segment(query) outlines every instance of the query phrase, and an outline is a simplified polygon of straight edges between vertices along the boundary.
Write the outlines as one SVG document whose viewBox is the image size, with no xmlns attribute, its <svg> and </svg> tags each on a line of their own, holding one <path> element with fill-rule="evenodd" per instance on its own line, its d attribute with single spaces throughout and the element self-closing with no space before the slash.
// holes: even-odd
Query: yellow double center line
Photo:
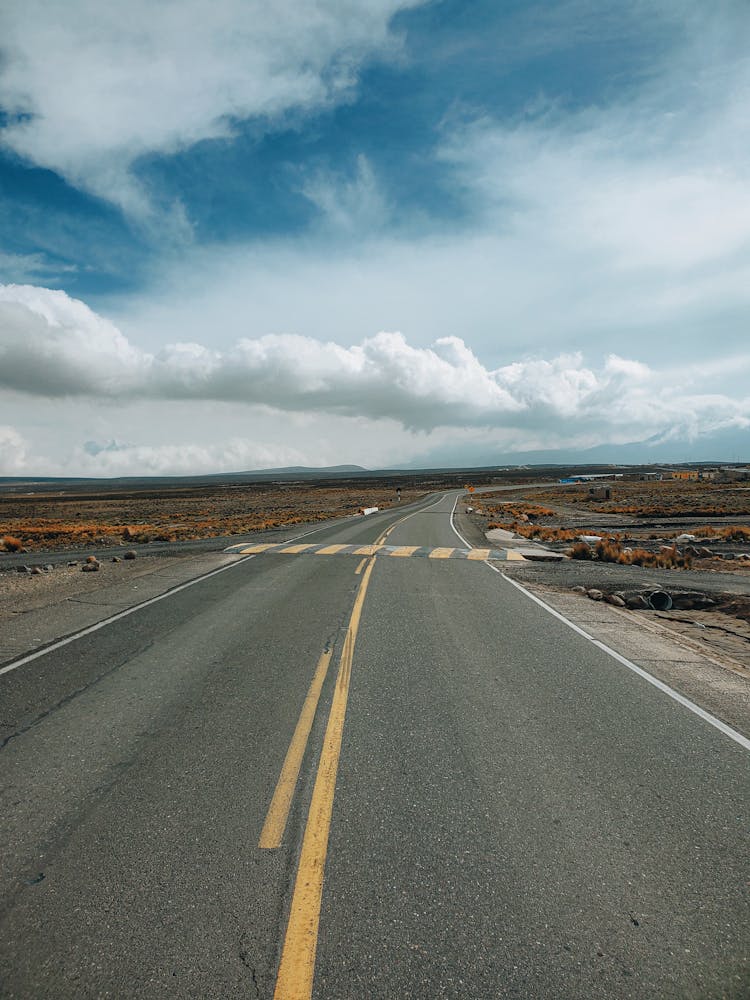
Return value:
<svg viewBox="0 0 750 1000">
<path fill-rule="evenodd" d="M 336 782 L 349 692 L 354 651 L 363 606 L 376 554 L 373 549 L 382 544 L 396 525 L 405 518 L 400 518 L 379 537 L 355 571 L 362 574 L 343 645 L 336 684 L 305 830 L 290 911 L 274 993 L 274 1000 L 309 1000 L 312 994 L 324 874 Z M 321 656 L 286 757 L 275 793 L 264 824 L 259 843 L 260 848 L 274 848 L 280 846 L 311 727 L 332 654 L 328 651 Z M 343 546 L 331 545 L 324 552 L 337 552 Z"/>
<path fill-rule="evenodd" d="M 324 874 L 336 781 L 349 691 L 354 650 L 364 601 L 374 561 L 371 557 L 365 569 L 360 583 L 344 641 L 337 679 L 305 831 L 274 995 L 274 1000 L 309 1000 L 312 992 Z M 279 843 L 299 767 L 328 662 L 321 659 L 302 714 L 310 704 L 309 723 L 301 718 L 297 728 L 301 731 L 296 752 L 289 751 L 293 758 L 283 792 L 279 793 L 280 800 L 275 819 L 271 819 L 272 804 L 264 829 L 269 826 L 269 843 L 264 845 L 262 834 L 260 846 L 279 846 L 273 840 L 278 832 Z M 320 674 L 317 694 L 312 690 Z"/>
<path fill-rule="evenodd" d="M 323 684 L 327 673 L 333 650 L 329 649 L 321 655 L 285 759 L 276 789 L 263 826 L 258 846 L 264 849 L 274 849 L 280 847 L 303 758 Z"/>
</svg>

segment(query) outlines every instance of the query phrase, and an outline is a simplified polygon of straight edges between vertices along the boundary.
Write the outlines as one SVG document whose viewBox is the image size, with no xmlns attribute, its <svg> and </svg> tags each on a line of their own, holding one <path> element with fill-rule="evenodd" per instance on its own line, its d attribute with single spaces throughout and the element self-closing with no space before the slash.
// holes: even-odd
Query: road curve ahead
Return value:
<svg viewBox="0 0 750 1000">
<path fill-rule="evenodd" d="M 455 493 L 319 530 L 279 550 L 237 557 L 237 564 L 0 675 L 3 864 L 0 873 L 0 997 L 257 997 L 281 1000 L 375 998 L 745 998 L 750 996 L 748 877 L 748 749 L 548 613 L 481 559 L 454 558 L 449 550 L 465 547 L 451 523 Z"/>
</svg>

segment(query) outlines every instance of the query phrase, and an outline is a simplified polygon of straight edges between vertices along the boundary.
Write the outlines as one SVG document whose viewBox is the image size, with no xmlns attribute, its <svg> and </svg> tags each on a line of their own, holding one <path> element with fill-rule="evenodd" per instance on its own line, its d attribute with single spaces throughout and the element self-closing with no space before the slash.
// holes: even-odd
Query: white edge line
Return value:
<svg viewBox="0 0 750 1000">
<path fill-rule="evenodd" d="M 587 640 L 620 663 L 741 746 L 750 752 L 750 740 L 740 733 L 708 712 L 680 693 L 604 643 L 591 635 L 516 581 L 506 575 L 497 567 L 485 560 L 485 564 L 492 570 L 542 608 Z M 454 532 L 464 543 L 467 547 L 472 548 L 454 526 L 453 517 L 458 499 L 458 495 L 450 516 L 450 523 Z"/>
<path fill-rule="evenodd" d="M 421 508 L 406 515 L 402 518 L 395 522 L 394 521 L 393 527 L 401 524 L 413 516 L 423 513 L 435 506 L 436 506 L 445 499 L 447 493 L 443 493 L 441 496 L 427 507 Z"/>
<path fill-rule="evenodd" d="M 680 693 L 601 641 L 593 637 L 580 627 L 514 580 L 502 573 L 500 569 L 488 563 L 489 568 L 501 575 L 505 580 L 552 615 L 620 663 L 734 741 L 746 750 L 750 751 L 750 740 L 734 729 L 714 716 Z"/>
<path fill-rule="evenodd" d="M 146 600 L 106 618 L 98 622 L 19 659 L 5 665 L 0 670 L 0 675 L 5 674 L 85 636 L 93 633 L 108 625 L 203 581 L 256 557 L 249 555 L 172 588 L 159 595 Z"/>
<path fill-rule="evenodd" d="M 460 494 L 457 494 L 450 516 L 450 525 L 453 531 L 462 542 L 467 549 L 471 549 L 474 548 L 460 533 L 456 528 L 454 524 L 454 516 L 457 504 Z"/>
</svg>

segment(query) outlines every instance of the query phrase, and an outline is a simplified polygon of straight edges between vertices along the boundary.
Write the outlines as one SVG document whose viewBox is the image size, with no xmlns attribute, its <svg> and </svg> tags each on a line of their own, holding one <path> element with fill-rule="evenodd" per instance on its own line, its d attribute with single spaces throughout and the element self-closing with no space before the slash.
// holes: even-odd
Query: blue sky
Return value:
<svg viewBox="0 0 750 1000">
<path fill-rule="evenodd" d="M 750 12 L 745 3 L 611 2 L 376 2 L 283 0 L 271 7 L 252 0 L 118 5 L 34 0 L 3 13 L 0 28 L 0 474 L 197 472 L 297 464 L 419 465 L 504 462 L 536 452 L 563 456 L 628 445 L 628 457 L 749 459 L 750 151 L 748 127 Z"/>
</svg>

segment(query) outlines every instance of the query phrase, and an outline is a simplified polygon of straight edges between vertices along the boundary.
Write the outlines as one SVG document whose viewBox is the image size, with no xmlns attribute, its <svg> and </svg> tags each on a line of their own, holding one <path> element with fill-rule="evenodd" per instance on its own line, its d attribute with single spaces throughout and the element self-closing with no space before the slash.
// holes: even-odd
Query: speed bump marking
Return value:
<svg viewBox="0 0 750 1000">
<path fill-rule="evenodd" d="M 417 546 L 394 546 L 382 544 L 312 544 L 259 543 L 250 545 L 242 544 L 232 546 L 224 551 L 239 555 L 276 554 L 343 555 L 396 557 L 402 558 L 459 559 L 475 561 L 506 561 L 510 560 L 523 561 L 524 557 L 519 552 L 509 549 L 496 550 Z"/>
</svg>

